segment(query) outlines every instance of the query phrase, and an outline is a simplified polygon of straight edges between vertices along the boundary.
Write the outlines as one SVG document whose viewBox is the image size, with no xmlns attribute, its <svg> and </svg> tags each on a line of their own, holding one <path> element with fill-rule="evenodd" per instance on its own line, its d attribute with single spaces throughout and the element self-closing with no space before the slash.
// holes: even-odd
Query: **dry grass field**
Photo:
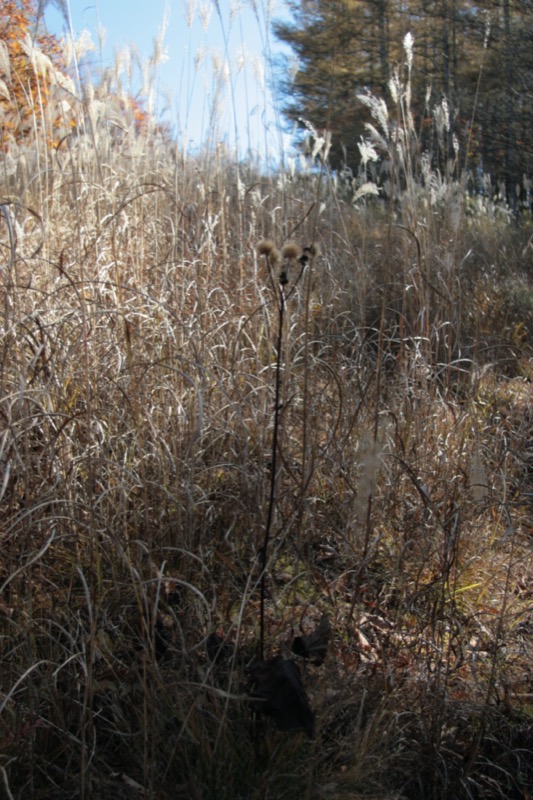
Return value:
<svg viewBox="0 0 533 800">
<path fill-rule="evenodd" d="M 325 141 L 313 138 L 314 153 L 274 171 L 233 157 L 224 146 L 187 156 L 154 125 L 113 124 L 97 109 L 86 108 L 76 132 L 51 149 L 40 139 L 3 154 L 0 229 L 1 311 L 0 368 L 0 793 L 8 799 L 253 800 L 420 800 L 533 797 L 533 312 L 531 216 L 516 220 L 489 197 L 471 196 L 457 164 L 439 174 L 418 149 L 413 123 L 399 99 L 395 127 L 376 100 L 373 109 L 388 186 L 378 199 L 364 183 L 328 171 Z M 279 656 L 297 664 L 315 725 L 300 724 L 289 693 L 276 696 L 287 727 L 261 712 L 249 694 L 259 657 Z M 312 633 L 326 616 L 331 632 L 323 648 Z"/>
</svg>

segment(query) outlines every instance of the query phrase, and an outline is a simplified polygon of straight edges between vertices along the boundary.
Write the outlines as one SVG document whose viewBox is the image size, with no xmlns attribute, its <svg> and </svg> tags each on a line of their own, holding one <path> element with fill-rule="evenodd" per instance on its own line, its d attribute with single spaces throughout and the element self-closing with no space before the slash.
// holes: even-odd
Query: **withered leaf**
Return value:
<svg viewBox="0 0 533 800">
<path fill-rule="evenodd" d="M 292 644 L 292 652 L 301 657 L 311 660 L 313 664 L 318 665 L 322 664 L 326 656 L 331 633 L 331 627 L 328 616 L 324 613 L 316 629 L 307 635 L 294 637 Z"/>
<path fill-rule="evenodd" d="M 295 730 L 305 730 L 311 738 L 314 733 L 314 715 L 310 707 L 306 693 L 302 683 L 300 671 L 297 665 L 292 660 L 288 660 L 279 655 L 269 660 L 260 663 L 251 668 L 252 688 L 252 707 L 256 713 L 261 713 L 271 717 L 279 729 L 284 731 Z"/>
</svg>

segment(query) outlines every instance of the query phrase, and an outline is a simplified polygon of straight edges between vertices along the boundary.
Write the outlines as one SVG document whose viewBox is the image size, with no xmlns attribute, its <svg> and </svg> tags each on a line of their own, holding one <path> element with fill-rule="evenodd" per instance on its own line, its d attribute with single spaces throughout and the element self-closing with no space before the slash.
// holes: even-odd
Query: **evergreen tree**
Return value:
<svg viewBox="0 0 533 800">
<path fill-rule="evenodd" d="M 332 134 L 331 164 L 337 168 L 345 162 L 352 168 L 357 166 L 359 155 L 358 145 L 368 114 L 356 99 L 365 89 L 386 98 L 388 81 L 404 59 L 401 44 L 407 31 L 413 34 L 415 60 L 412 78 L 412 106 L 423 146 L 430 146 L 432 111 L 446 97 L 450 113 L 444 146 L 439 152 L 442 168 L 452 151 L 452 141 L 457 140 L 460 146 L 460 163 L 476 173 L 480 168 L 511 186 L 521 181 L 523 174 L 533 172 L 533 146 L 531 98 L 533 90 L 533 9 L 530 0 L 485 0 L 481 5 L 468 0 L 410 0 L 401 3 L 396 0 L 293 0 L 291 5 L 292 21 L 276 23 L 275 32 L 279 39 L 291 47 L 297 59 L 297 70 L 281 84 L 287 118 L 294 120 L 307 120 L 318 129 L 327 128 Z"/>
</svg>

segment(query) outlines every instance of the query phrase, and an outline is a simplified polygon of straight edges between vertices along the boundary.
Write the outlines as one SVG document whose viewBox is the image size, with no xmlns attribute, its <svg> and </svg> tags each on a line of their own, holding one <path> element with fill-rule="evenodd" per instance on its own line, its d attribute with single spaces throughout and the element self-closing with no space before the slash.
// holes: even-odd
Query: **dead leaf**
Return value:
<svg viewBox="0 0 533 800">
<path fill-rule="evenodd" d="M 311 660 L 313 664 L 318 665 L 322 664 L 326 656 L 331 633 L 331 627 L 328 616 L 324 613 L 316 629 L 308 635 L 300 636 L 296 636 L 292 643 L 292 652 L 299 656 Z"/>
<path fill-rule="evenodd" d="M 285 659 L 279 655 L 269 660 L 258 664 L 251 668 L 250 672 L 253 684 L 251 693 L 253 698 L 252 707 L 256 713 L 261 713 L 271 717 L 279 729 L 284 731 L 293 730 L 305 730 L 312 739 L 314 732 L 314 715 L 310 707 L 302 682 L 299 668 L 294 661 Z"/>
</svg>

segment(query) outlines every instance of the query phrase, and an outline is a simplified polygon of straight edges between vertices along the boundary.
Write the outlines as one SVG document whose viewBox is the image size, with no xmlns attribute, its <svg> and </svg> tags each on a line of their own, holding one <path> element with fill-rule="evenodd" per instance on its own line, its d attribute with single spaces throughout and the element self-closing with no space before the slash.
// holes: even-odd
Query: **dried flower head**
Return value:
<svg viewBox="0 0 533 800">
<path fill-rule="evenodd" d="M 271 255 L 275 248 L 274 243 L 269 239 L 263 239 L 258 243 L 257 247 L 257 251 L 260 256 L 263 255 L 267 256 L 267 257 Z"/>
<path fill-rule="evenodd" d="M 314 258 L 318 258 L 321 254 L 320 246 L 314 243 L 309 246 L 304 248 L 304 252 L 308 254 L 308 256 Z"/>
<path fill-rule="evenodd" d="M 297 244 L 293 243 L 288 243 L 283 247 L 282 252 L 283 258 L 288 259 L 297 259 L 301 254 L 301 248 Z"/>
<path fill-rule="evenodd" d="M 321 253 L 319 245 L 312 244 L 309 246 L 304 247 L 301 255 L 299 259 L 299 263 L 303 266 L 309 263 L 309 261 L 320 256 Z"/>
</svg>

